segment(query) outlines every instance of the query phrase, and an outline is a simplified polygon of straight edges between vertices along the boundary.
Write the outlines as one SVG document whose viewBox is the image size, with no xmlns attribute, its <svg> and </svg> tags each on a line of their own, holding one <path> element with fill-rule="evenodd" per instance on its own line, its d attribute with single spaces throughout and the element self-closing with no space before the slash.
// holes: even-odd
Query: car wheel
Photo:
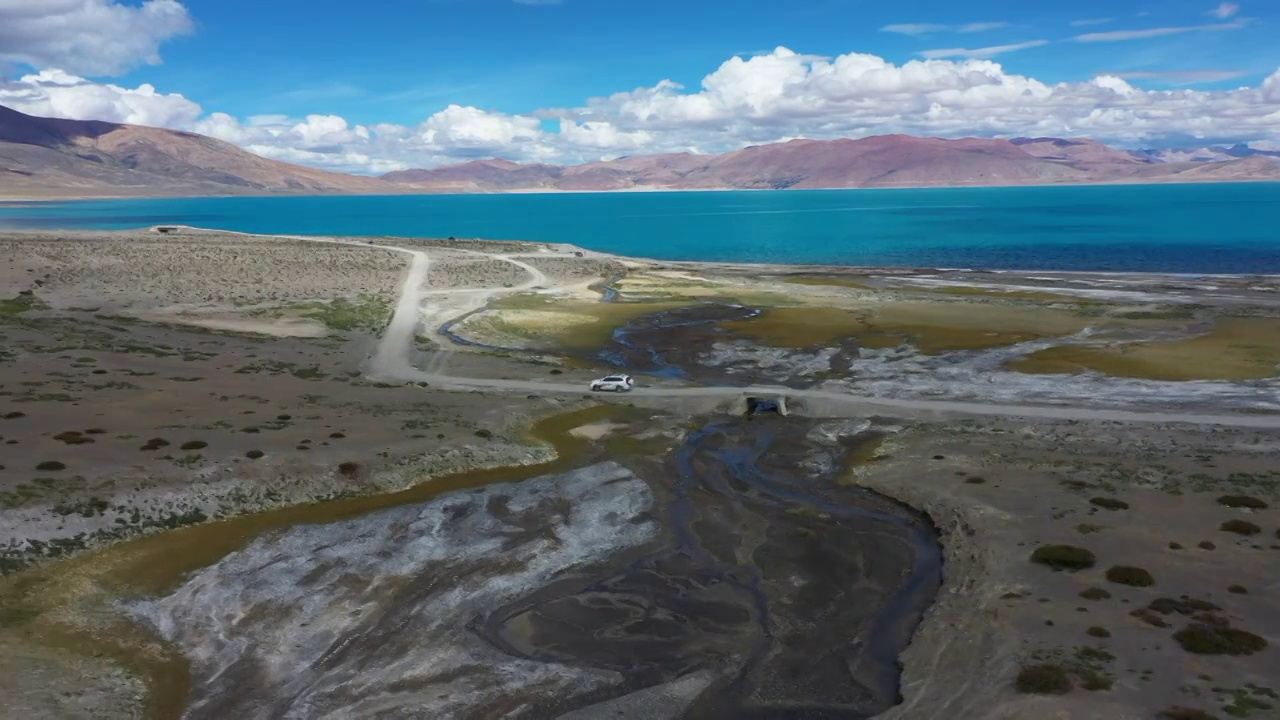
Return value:
<svg viewBox="0 0 1280 720">
<path fill-rule="evenodd" d="M 626 390 L 625 386 L 620 385 L 615 388 L 615 392 L 625 392 Z"/>
</svg>

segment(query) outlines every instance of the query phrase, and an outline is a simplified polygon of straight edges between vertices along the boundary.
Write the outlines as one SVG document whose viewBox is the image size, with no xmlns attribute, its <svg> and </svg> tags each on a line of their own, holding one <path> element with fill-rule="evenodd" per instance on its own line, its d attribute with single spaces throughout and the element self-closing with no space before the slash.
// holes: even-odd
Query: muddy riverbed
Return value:
<svg viewBox="0 0 1280 720">
<path fill-rule="evenodd" d="M 850 457 L 875 438 L 865 424 L 820 424 L 761 416 L 708 423 L 690 431 L 668 457 L 599 463 L 563 474 L 471 490 L 328 525 L 300 525 L 268 535 L 189 578 L 174 594 L 129 605 L 132 613 L 190 656 L 194 681 L 188 717 L 372 717 L 540 718 L 622 716 L 654 718 L 868 718 L 899 702 L 899 657 L 942 580 L 938 539 L 928 518 L 880 496 L 840 483 Z"/>
</svg>

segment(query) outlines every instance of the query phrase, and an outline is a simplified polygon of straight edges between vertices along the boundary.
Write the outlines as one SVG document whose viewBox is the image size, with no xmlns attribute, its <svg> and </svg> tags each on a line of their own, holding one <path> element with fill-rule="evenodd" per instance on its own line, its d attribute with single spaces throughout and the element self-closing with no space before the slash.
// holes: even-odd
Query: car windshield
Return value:
<svg viewBox="0 0 1280 720">
<path fill-rule="evenodd" d="M 602 378 L 602 382 L 621 382 L 625 380 L 621 377 L 612 376 L 608 377 Z"/>
</svg>

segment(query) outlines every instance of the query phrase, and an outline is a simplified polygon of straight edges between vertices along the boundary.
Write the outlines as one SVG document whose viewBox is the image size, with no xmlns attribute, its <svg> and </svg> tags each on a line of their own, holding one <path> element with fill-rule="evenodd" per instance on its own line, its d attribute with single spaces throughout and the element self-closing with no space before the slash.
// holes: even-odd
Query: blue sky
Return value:
<svg viewBox="0 0 1280 720">
<path fill-rule="evenodd" d="M 651 151 L 716 151 L 797 137 L 854 137 L 890 132 L 951 136 L 1084 135 L 1128 146 L 1280 141 L 1280 3 L 1275 0 L 1109 0 L 1051 3 L 1004 0 L 873 2 L 866 0 L 651 0 L 642 4 L 607 0 L 219 0 L 5 0 L 0 3 L 0 103 L 34 114 L 165 126 L 207 133 L 271 157 L 364 173 L 492 156 L 528 161 L 572 162 Z"/>
<path fill-rule="evenodd" d="M 1222 24 L 1224 20 L 1205 14 L 1216 5 L 1205 0 L 1029 2 L 1022 0 L 918 0 L 904 4 L 853 0 L 721 0 L 622 2 L 611 0 L 565 0 L 557 4 L 531 5 L 505 0 L 378 0 L 357 5 L 329 0 L 187 0 L 197 31 L 164 47 L 164 65 L 140 68 L 122 79 L 171 88 L 236 115 L 338 113 L 356 122 L 414 123 L 453 102 L 510 113 L 581 104 L 582 100 L 671 79 L 691 87 L 728 57 L 786 46 L 799 52 L 833 56 L 857 50 L 902 63 L 936 48 L 982 48 L 1049 39 L 1050 44 L 997 56 L 1009 70 L 1050 82 L 1085 79 L 1103 72 L 1175 73 L 1208 71 L 1239 74 L 1231 79 L 1196 83 L 1197 87 L 1228 87 L 1256 83 L 1280 67 L 1280 2 L 1262 0 L 1244 5 L 1230 20 L 1253 18 L 1246 27 L 1229 31 L 1196 31 L 1129 41 L 1079 43 L 1068 38 L 1092 32 Z M 969 33 L 943 30 L 913 36 L 881 30 L 901 23 L 958 27 L 981 23 L 1005 23 L 1009 26 Z M 1150 87 L 1187 84 L 1187 76 L 1154 77 L 1134 81 Z M 1111 22 L 1079 27 L 1072 22 L 1107 18 Z"/>
</svg>

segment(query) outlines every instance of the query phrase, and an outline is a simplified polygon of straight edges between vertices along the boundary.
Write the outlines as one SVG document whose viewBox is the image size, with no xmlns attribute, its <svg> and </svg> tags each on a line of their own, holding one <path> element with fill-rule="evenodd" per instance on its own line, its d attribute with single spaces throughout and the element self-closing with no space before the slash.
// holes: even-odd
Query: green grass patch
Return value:
<svg viewBox="0 0 1280 720">
<path fill-rule="evenodd" d="M 1210 333 L 1190 339 L 1102 346 L 1067 345 L 1048 348 L 1007 363 L 1006 367 L 1020 372 L 1036 374 L 1076 374 L 1092 371 L 1114 376 L 1173 381 L 1209 380 L 1243 381 L 1269 378 L 1277 375 L 1277 366 L 1280 362 L 1280 320 L 1269 318 L 1227 318 L 1219 321 Z"/>
<path fill-rule="evenodd" d="M 33 294 L 29 294 L 7 299 L 0 299 L 0 318 L 12 318 L 29 311 L 47 310 L 49 305 Z"/>
<path fill-rule="evenodd" d="M 390 318 L 392 308 L 390 301 L 370 295 L 362 295 L 355 299 L 338 298 L 328 302 L 320 302 L 306 303 L 295 306 L 305 318 L 317 320 L 330 329 L 341 331 L 376 331 L 382 328 Z"/>
</svg>

